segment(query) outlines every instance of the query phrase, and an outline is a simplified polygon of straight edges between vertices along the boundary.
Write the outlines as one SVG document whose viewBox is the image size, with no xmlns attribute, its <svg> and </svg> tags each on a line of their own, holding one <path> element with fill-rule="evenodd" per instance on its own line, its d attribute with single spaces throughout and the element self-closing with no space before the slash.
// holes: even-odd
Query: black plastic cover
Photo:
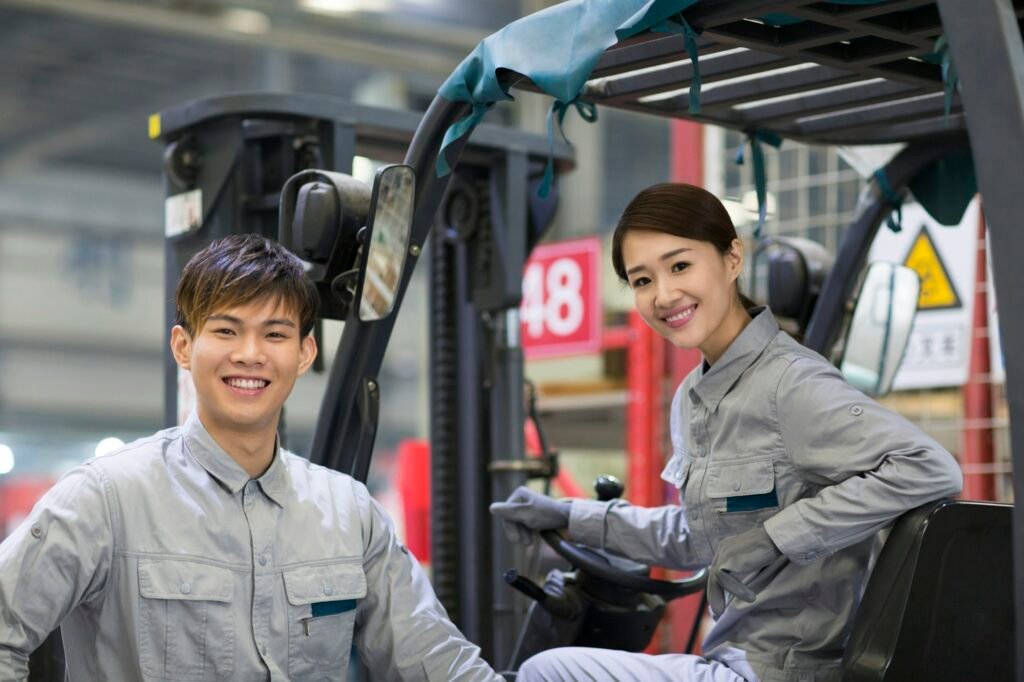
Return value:
<svg viewBox="0 0 1024 682">
<path fill-rule="evenodd" d="M 911 511 L 897 522 L 881 553 L 868 584 L 843 660 L 843 682 L 881 681 L 930 682 L 981 680 L 996 682 L 1013 680 L 1014 656 L 1014 632 L 1011 521 L 1012 505 L 944 500 Z"/>
</svg>

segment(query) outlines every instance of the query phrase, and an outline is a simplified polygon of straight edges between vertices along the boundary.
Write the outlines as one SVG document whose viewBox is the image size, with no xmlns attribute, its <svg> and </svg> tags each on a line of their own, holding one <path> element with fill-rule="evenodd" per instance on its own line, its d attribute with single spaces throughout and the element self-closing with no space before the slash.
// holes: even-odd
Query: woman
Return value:
<svg viewBox="0 0 1024 682">
<path fill-rule="evenodd" d="M 707 596 L 715 621 L 703 645 L 704 657 L 676 654 L 656 656 L 586 648 L 553 649 L 532 658 L 523 665 L 518 680 L 589 680 L 838 681 L 839 663 L 868 574 L 869 558 L 882 530 L 908 509 L 960 491 L 963 477 L 954 458 L 927 434 L 848 385 L 834 366 L 781 331 L 768 308 L 755 308 L 738 290 L 744 250 L 724 206 L 709 192 L 684 184 L 660 184 L 643 191 L 626 208 L 615 231 L 612 257 L 616 273 L 633 290 L 636 308 L 647 324 L 679 348 L 699 348 L 705 361 L 685 378 L 672 400 L 670 420 L 673 454 L 661 477 L 678 488 L 682 504 L 653 508 L 634 507 L 622 501 L 559 501 L 520 487 L 507 502 L 491 506 L 513 536 L 525 541 L 531 530 L 566 528 L 571 539 L 653 565 L 686 570 L 710 565 Z"/>
</svg>

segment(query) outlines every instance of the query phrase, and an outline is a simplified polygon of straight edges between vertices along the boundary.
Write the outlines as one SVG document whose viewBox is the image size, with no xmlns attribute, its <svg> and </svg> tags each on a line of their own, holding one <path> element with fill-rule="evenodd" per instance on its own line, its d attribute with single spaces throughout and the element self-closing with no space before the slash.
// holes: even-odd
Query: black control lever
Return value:
<svg viewBox="0 0 1024 682">
<path fill-rule="evenodd" d="M 504 575 L 505 582 L 539 604 L 544 609 L 556 617 L 572 620 L 578 617 L 580 613 L 580 605 L 578 601 L 562 590 L 557 588 L 552 593 L 543 589 L 532 580 L 519 574 L 516 569 L 509 569 Z"/>
<path fill-rule="evenodd" d="M 505 572 L 504 577 L 505 582 L 528 597 L 538 602 L 543 603 L 547 600 L 548 596 L 541 587 L 530 579 L 519 574 L 516 569 L 511 569 Z"/>
</svg>

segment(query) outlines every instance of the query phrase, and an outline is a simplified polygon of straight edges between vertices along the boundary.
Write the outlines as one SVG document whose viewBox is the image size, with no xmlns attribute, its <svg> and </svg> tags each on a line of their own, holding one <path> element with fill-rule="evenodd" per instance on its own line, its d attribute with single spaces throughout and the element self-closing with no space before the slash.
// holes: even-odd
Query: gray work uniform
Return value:
<svg viewBox="0 0 1024 682">
<path fill-rule="evenodd" d="M 168 429 L 83 464 L 62 478 L 36 506 L 26 521 L 0 547 L 0 680 L 26 679 L 28 654 L 61 624 L 70 680 L 345 680 L 353 643 L 376 680 L 501 680 L 448 619 L 416 561 L 398 541 L 389 520 L 361 483 L 278 448 L 270 468 L 255 481 L 214 441 L 194 413 L 184 427 Z"/>
<path fill-rule="evenodd" d="M 769 309 L 751 309 L 754 318 L 711 369 L 697 368 L 681 384 L 672 402 L 670 422 L 673 452 L 662 477 L 680 490 L 682 504 L 654 508 L 581 500 L 571 503 L 570 538 L 654 565 L 687 570 L 710 565 L 721 540 L 762 524 L 784 556 L 756 575 L 740 576 L 759 593 L 754 604 L 731 599 L 702 644 L 705 660 L 692 656 L 676 679 L 753 680 L 798 682 L 839 680 L 838 667 L 868 575 L 870 560 L 881 530 L 910 508 L 960 492 L 963 478 L 954 457 L 914 425 L 853 389 L 830 363 L 780 330 Z M 546 652 L 535 664 L 527 663 L 524 679 L 588 679 L 601 650 L 571 649 Z M 641 656 L 632 662 L 635 679 L 646 679 Z M 722 662 L 730 669 L 712 674 L 707 663 Z"/>
</svg>

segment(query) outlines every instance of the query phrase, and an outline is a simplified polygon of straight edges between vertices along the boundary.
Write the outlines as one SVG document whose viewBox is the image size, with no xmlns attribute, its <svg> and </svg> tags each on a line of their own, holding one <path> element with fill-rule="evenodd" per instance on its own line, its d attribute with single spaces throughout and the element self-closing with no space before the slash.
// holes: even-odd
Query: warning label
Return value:
<svg viewBox="0 0 1024 682">
<path fill-rule="evenodd" d="M 922 226 L 902 263 L 917 272 L 921 279 L 921 286 L 918 305 L 919 310 L 953 309 L 962 307 L 962 302 L 957 292 L 949 271 L 944 264 L 933 239 L 926 226 Z"/>
</svg>

